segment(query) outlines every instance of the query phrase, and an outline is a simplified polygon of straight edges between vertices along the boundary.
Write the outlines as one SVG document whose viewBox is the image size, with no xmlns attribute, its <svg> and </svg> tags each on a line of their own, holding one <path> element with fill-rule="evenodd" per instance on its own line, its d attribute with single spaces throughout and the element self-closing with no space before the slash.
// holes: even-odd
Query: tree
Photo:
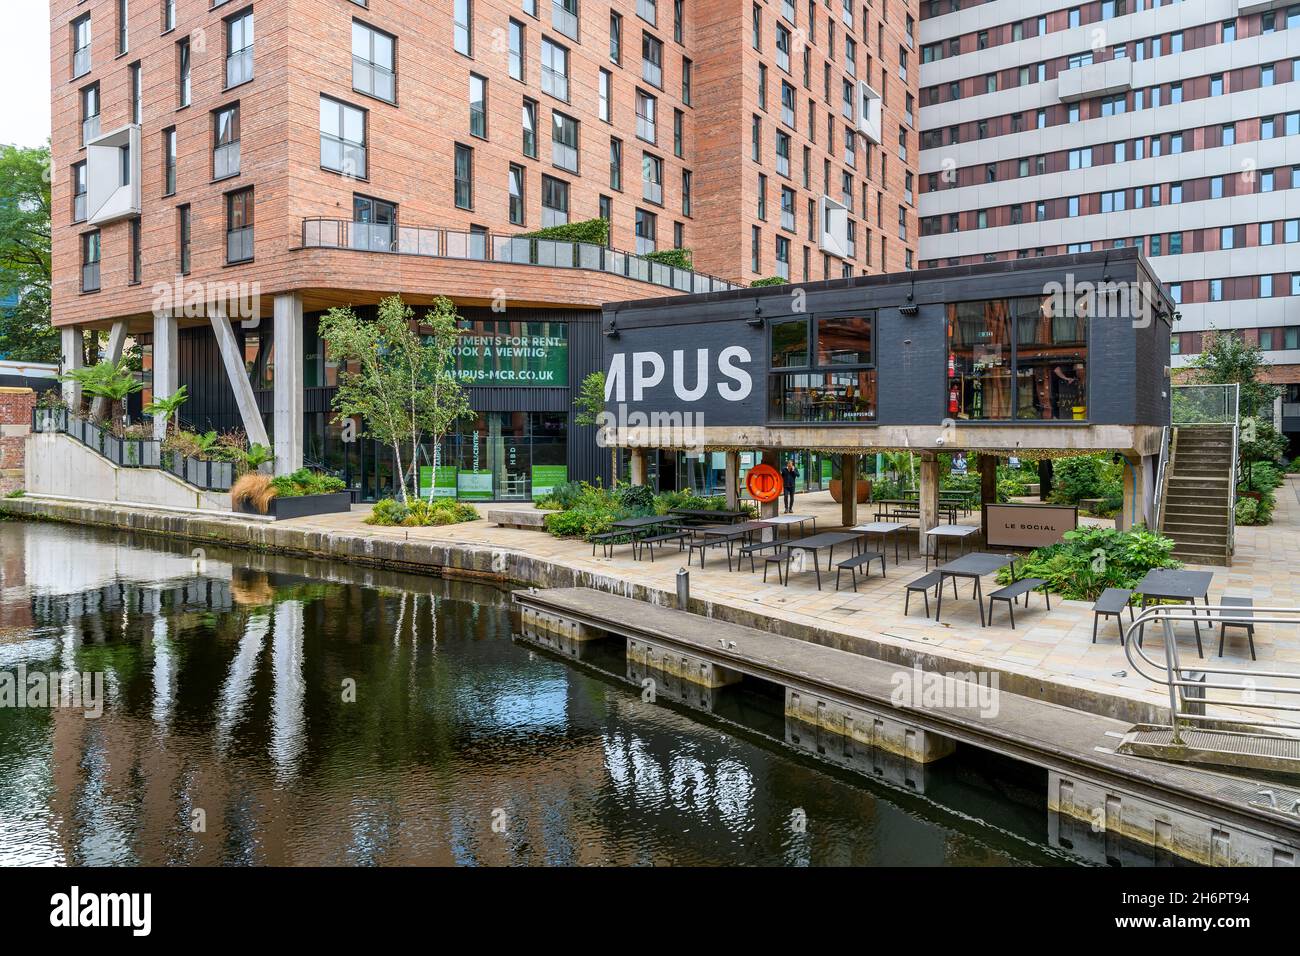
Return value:
<svg viewBox="0 0 1300 956">
<path fill-rule="evenodd" d="M 1280 387 L 1263 380 L 1263 372 L 1269 366 L 1258 345 L 1247 343 L 1241 335 L 1228 332 L 1216 332 L 1210 335 L 1203 351 L 1190 362 L 1191 379 L 1194 384 L 1238 384 L 1240 388 L 1240 414 L 1242 418 L 1258 416 L 1272 417 L 1272 405 L 1281 392 Z"/>
<path fill-rule="evenodd" d="M 60 356 L 59 334 L 50 325 L 51 228 L 50 223 L 50 152 L 48 146 L 36 148 L 0 146 L 0 300 L 16 300 L 10 308 L 0 308 L 0 356 L 21 361 L 57 362 Z"/>
<path fill-rule="evenodd" d="M 1261 417 L 1247 419 L 1243 422 L 1239 440 L 1239 462 L 1244 470 L 1247 487 L 1253 488 L 1253 464 L 1260 462 L 1275 462 L 1285 454 L 1289 446 L 1288 438 L 1278 431 L 1270 419 Z"/>
<path fill-rule="evenodd" d="M 437 447 L 456 420 L 470 414 L 468 400 L 454 374 L 454 344 L 461 333 L 454 303 L 440 296 L 422 321 L 422 335 L 413 328 L 414 312 L 396 295 L 381 301 L 374 321 L 362 320 L 349 307 L 333 307 L 320 321 L 320 334 L 337 360 L 345 364 L 333 403 L 339 418 L 361 417 L 367 435 L 392 448 L 401 499 L 408 506 L 407 472 L 418 497 L 418 473 L 416 462 L 419 446 L 427 438 Z"/>
<path fill-rule="evenodd" d="M 583 380 L 573 404 L 579 410 L 574 422 L 580 426 L 603 426 L 606 403 L 605 395 L 606 377 L 603 371 L 590 372 Z M 617 447 L 610 443 L 611 469 L 611 488 L 618 477 L 617 454 Z"/>
<path fill-rule="evenodd" d="M 74 369 L 60 376 L 60 381 L 73 381 L 80 385 L 84 394 L 92 398 L 102 398 L 107 400 L 110 406 L 108 416 L 109 420 L 115 420 L 122 405 L 128 396 L 143 389 L 143 382 L 136 377 L 125 362 L 114 363 L 102 361 L 97 364 Z"/>
</svg>

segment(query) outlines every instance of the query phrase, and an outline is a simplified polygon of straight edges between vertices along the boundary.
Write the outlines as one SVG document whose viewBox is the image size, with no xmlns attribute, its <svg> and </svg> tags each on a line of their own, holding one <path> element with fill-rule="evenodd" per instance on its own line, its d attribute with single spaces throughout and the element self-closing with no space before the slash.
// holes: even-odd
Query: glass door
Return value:
<svg viewBox="0 0 1300 956">
<path fill-rule="evenodd" d="M 354 199 L 354 220 L 351 233 L 353 248 L 364 250 L 381 251 L 392 251 L 394 247 L 395 233 L 397 218 L 397 208 L 395 204 L 374 198 L 357 195 Z"/>
</svg>

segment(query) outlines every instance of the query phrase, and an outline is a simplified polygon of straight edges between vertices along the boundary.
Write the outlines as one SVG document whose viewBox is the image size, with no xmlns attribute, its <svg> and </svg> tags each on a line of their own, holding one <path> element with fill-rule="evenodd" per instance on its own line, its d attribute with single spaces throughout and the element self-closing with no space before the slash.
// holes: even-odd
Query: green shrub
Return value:
<svg viewBox="0 0 1300 956">
<path fill-rule="evenodd" d="M 1247 491 L 1270 492 L 1284 484 L 1285 474 L 1273 464 L 1261 462 L 1252 464 L 1247 471 L 1245 478 L 1238 486 L 1238 491 Z"/>
<path fill-rule="evenodd" d="M 690 248 L 673 248 L 653 251 L 644 255 L 645 259 L 688 271 L 693 268 L 693 254 Z"/>
<path fill-rule="evenodd" d="M 22 489 L 14 489 L 6 494 L 4 498 L 11 499 L 23 498 L 26 492 Z"/>
<path fill-rule="evenodd" d="M 372 525 L 417 527 L 446 525 L 475 520 L 480 516 L 474 507 L 450 498 L 437 498 L 431 502 L 424 499 L 414 499 L 408 507 L 391 498 L 385 498 L 376 502 L 370 516 L 365 521 Z"/>
<path fill-rule="evenodd" d="M 287 475 L 272 478 L 271 484 L 275 488 L 277 497 L 294 497 L 332 493 L 344 490 L 346 486 L 342 480 L 334 476 L 314 473 L 305 467 Z"/>
<path fill-rule="evenodd" d="M 1062 542 L 1035 550 L 1016 562 L 1016 577 L 1037 577 L 1045 580 L 1050 590 L 1068 599 L 1095 600 L 1106 587 L 1132 589 L 1151 568 L 1177 568 L 1183 565 L 1171 556 L 1175 545 L 1172 540 L 1142 528 L 1123 532 L 1107 527 L 1082 527 L 1064 534 Z M 1010 570 L 1005 568 L 997 573 L 1000 584 L 1010 583 Z"/>
<path fill-rule="evenodd" d="M 777 276 L 769 276 L 752 281 L 750 287 L 754 288 L 776 286 L 788 284 L 788 280 Z"/>
<path fill-rule="evenodd" d="M 617 495 L 620 506 L 631 511 L 646 514 L 654 513 L 655 507 L 655 497 L 653 489 L 644 485 L 629 485 L 618 490 Z"/>
<path fill-rule="evenodd" d="M 562 538 L 573 537 L 588 539 L 593 535 L 608 531 L 618 516 L 612 509 L 585 505 L 547 515 L 544 520 L 546 530 L 554 536 Z"/>
<path fill-rule="evenodd" d="M 1253 498 L 1245 497 L 1238 500 L 1235 507 L 1235 522 L 1240 525 L 1257 525 L 1263 523 L 1259 519 L 1259 503 Z"/>
<path fill-rule="evenodd" d="M 597 218 L 549 227 L 524 234 L 524 237 L 560 241 L 568 241 L 607 245 L 609 240 L 609 223 L 606 219 Z"/>
</svg>

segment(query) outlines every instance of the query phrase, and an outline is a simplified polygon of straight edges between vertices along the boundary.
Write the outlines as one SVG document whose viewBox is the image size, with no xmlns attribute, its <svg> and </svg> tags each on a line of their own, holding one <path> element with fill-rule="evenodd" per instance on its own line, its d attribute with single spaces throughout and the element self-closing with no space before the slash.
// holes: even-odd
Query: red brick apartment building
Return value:
<svg viewBox="0 0 1300 956">
<path fill-rule="evenodd" d="M 570 391 L 596 364 L 600 343 L 598 306 L 607 301 L 724 288 L 776 274 L 798 282 L 912 268 L 916 257 L 917 5 L 896 0 L 312 0 L 52 0 L 54 319 L 64 330 L 66 364 L 80 362 L 79 333 L 110 328 L 110 356 L 128 335 L 145 344 L 158 395 L 187 384 L 192 397 L 181 415 L 201 427 L 235 427 L 273 440 L 281 472 L 307 461 L 333 467 L 370 497 L 390 481 L 382 449 L 342 445 L 328 411 L 335 369 L 315 336 L 315 318 L 333 304 L 367 307 L 393 292 L 418 306 L 441 294 L 454 299 L 474 333 L 544 339 L 551 344 L 549 383 L 486 359 L 470 395 L 479 417 L 440 454 L 456 462 L 472 443 L 475 471 L 493 471 L 493 497 L 523 496 L 538 455 L 577 478 L 597 475 L 606 457 L 573 429 Z M 610 245 L 532 243 L 513 238 L 537 229 L 599 217 L 610 222 Z M 693 273 L 636 255 L 676 248 L 693 250 Z"/>
</svg>

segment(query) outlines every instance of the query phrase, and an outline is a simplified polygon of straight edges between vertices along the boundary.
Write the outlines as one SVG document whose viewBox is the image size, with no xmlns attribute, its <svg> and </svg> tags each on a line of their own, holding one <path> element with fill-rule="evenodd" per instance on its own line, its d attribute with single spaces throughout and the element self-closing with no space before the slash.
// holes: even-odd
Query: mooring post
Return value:
<svg viewBox="0 0 1300 956">
<path fill-rule="evenodd" d="M 689 571 L 684 568 L 679 568 L 676 577 L 676 591 L 677 607 L 682 610 L 689 610 Z"/>
</svg>

